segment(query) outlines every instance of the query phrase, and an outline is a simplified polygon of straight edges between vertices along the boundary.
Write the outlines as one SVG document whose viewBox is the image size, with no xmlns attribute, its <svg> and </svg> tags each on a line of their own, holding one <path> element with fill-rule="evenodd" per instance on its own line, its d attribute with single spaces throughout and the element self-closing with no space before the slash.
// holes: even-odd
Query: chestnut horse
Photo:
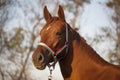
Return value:
<svg viewBox="0 0 120 80">
<path fill-rule="evenodd" d="M 62 7 L 60 5 L 59 8 L 58 13 L 58 17 L 54 16 L 54 17 L 50 14 L 46 6 L 45 5 L 44 11 L 44 15 L 46 22 L 45 26 L 43 28 L 40 32 L 41 37 L 41 41 L 38 44 L 38 46 L 35 51 L 32 57 L 33 58 L 33 62 L 36 68 L 41 70 L 45 69 L 46 66 L 50 67 L 55 65 L 56 62 L 59 61 L 60 68 L 63 76 L 64 80 L 120 80 L 120 67 L 109 63 L 102 59 L 86 42 L 75 30 L 71 28 L 69 24 L 66 22 L 64 12 Z M 53 62 L 52 63 L 52 64 L 49 63 Z"/>
</svg>

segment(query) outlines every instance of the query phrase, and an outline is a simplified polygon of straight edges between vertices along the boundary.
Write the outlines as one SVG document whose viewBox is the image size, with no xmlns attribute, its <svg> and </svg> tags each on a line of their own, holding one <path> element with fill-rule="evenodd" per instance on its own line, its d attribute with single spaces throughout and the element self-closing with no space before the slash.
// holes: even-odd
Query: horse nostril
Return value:
<svg viewBox="0 0 120 80">
<path fill-rule="evenodd" d="M 38 57 L 38 61 L 41 62 L 43 61 L 43 55 L 42 54 Z"/>
<path fill-rule="evenodd" d="M 40 62 L 42 60 L 42 56 L 40 55 L 38 59 Z"/>
</svg>

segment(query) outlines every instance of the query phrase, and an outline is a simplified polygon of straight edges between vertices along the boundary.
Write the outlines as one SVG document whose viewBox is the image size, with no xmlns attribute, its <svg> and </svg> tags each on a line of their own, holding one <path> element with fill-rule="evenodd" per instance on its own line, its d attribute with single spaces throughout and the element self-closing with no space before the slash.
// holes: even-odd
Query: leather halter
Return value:
<svg viewBox="0 0 120 80">
<path fill-rule="evenodd" d="M 52 65 L 53 67 L 54 68 L 57 61 L 59 61 L 57 58 L 58 55 L 65 49 L 66 49 L 66 54 L 68 50 L 68 26 L 66 22 L 66 41 L 64 45 L 60 48 L 59 47 L 58 51 L 55 52 L 54 50 L 45 43 L 43 42 L 38 43 L 38 46 L 41 46 L 45 48 L 49 51 L 50 51 L 54 59 L 53 63 L 51 65 L 49 62 L 48 66 L 50 69 Z"/>
<path fill-rule="evenodd" d="M 68 32 L 68 26 L 66 22 L 66 39 L 65 44 L 61 47 L 55 52 L 52 48 L 45 43 L 43 42 L 38 43 L 38 46 L 41 46 L 45 48 L 49 51 L 50 51 L 54 59 L 54 60 L 50 65 L 50 62 L 47 66 L 49 67 L 50 75 L 48 76 L 48 80 L 52 80 L 52 71 L 54 70 L 55 66 L 55 65 L 57 62 L 58 61 L 63 58 L 63 57 L 59 59 L 57 59 L 57 57 L 65 48 L 66 50 L 66 55 L 68 51 L 68 35 L 69 37 Z"/>
</svg>

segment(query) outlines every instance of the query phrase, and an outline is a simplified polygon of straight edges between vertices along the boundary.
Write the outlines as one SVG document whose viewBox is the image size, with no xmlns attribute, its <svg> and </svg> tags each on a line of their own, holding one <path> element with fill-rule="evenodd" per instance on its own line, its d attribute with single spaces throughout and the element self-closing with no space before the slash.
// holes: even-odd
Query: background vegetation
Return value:
<svg viewBox="0 0 120 80">
<path fill-rule="evenodd" d="M 32 5 L 28 5 L 33 1 L 29 0 L 27 4 L 26 1 L 23 3 L 19 0 L 0 0 L 0 80 L 33 80 L 35 79 L 28 74 L 30 74 L 28 70 L 32 69 L 28 66 L 32 65 L 32 61 L 31 56 L 36 46 L 36 44 L 39 39 L 39 31 L 42 27 L 44 25 L 44 21 L 43 17 L 41 13 L 43 8 L 45 4 L 51 2 L 53 3 L 50 3 L 54 5 L 52 14 L 56 14 L 57 8 L 57 6 L 61 3 L 65 10 L 66 10 L 70 13 L 72 13 L 74 17 L 69 20 L 70 24 L 73 28 L 79 29 L 81 28 L 80 25 L 75 25 L 77 24 L 76 22 L 78 18 L 84 11 L 84 4 L 89 4 L 92 2 L 89 0 L 68 0 L 61 2 L 63 1 L 57 0 L 53 0 L 49 1 L 45 0 L 36 0 L 36 6 Z M 120 64 L 120 0 L 114 0 L 106 3 L 106 6 L 114 10 L 114 13 L 111 17 L 115 25 L 111 24 L 113 27 L 110 29 L 111 28 L 101 28 L 101 31 L 105 34 L 103 35 L 97 35 L 93 38 L 92 38 L 86 37 L 88 38 L 86 39 L 91 41 L 90 45 L 94 45 L 98 44 L 103 41 L 107 39 L 109 39 L 115 42 L 115 46 L 114 50 L 110 50 L 108 51 L 109 57 L 109 62 L 113 63 Z M 14 7 L 17 7 L 20 11 L 21 9 L 23 13 L 21 13 L 25 17 L 23 22 L 26 21 L 26 24 L 18 23 L 15 27 L 11 26 L 16 24 L 16 19 L 13 24 L 9 23 L 9 22 L 19 15 L 14 15 L 14 13 L 18 13 L 20 12 L 16 11 L 12 12 L 13 9 L 14 11 Z M 114 33 L 111 33 L 111 29 L 114 31 Z M 10 28 L 6 27 L 8 24 Z M 33 16 L 31 17 L 28 16 Z"/>
</svg>

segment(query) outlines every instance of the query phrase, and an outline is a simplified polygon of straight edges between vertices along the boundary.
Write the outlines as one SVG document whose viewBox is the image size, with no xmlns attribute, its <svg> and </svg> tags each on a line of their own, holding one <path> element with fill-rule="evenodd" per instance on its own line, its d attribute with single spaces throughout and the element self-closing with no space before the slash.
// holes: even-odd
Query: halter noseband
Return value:
<svg viewBox="0 0 120 80">
<path fill-rule="evenodd" d="M 38 43 L 38 46 L 41 46 L 45 48 L 49 51 L 50 51 L 54 59 L 54 63 L 48 65 L 48 67 L 49 67 L 53 66 L 53 68 L 58 60 L 57 57 L 57 55 L 61 53 L 64 49 L 66 49 L 66 51 L 67 54 L 68 49 L 65 48 L 69 47 L 68 46 L 68 26 L 66 22 L 66 41 L 64 45 L 55 52 L 54 50 L 45 43 L 43 42 Z"/>
</svg>

